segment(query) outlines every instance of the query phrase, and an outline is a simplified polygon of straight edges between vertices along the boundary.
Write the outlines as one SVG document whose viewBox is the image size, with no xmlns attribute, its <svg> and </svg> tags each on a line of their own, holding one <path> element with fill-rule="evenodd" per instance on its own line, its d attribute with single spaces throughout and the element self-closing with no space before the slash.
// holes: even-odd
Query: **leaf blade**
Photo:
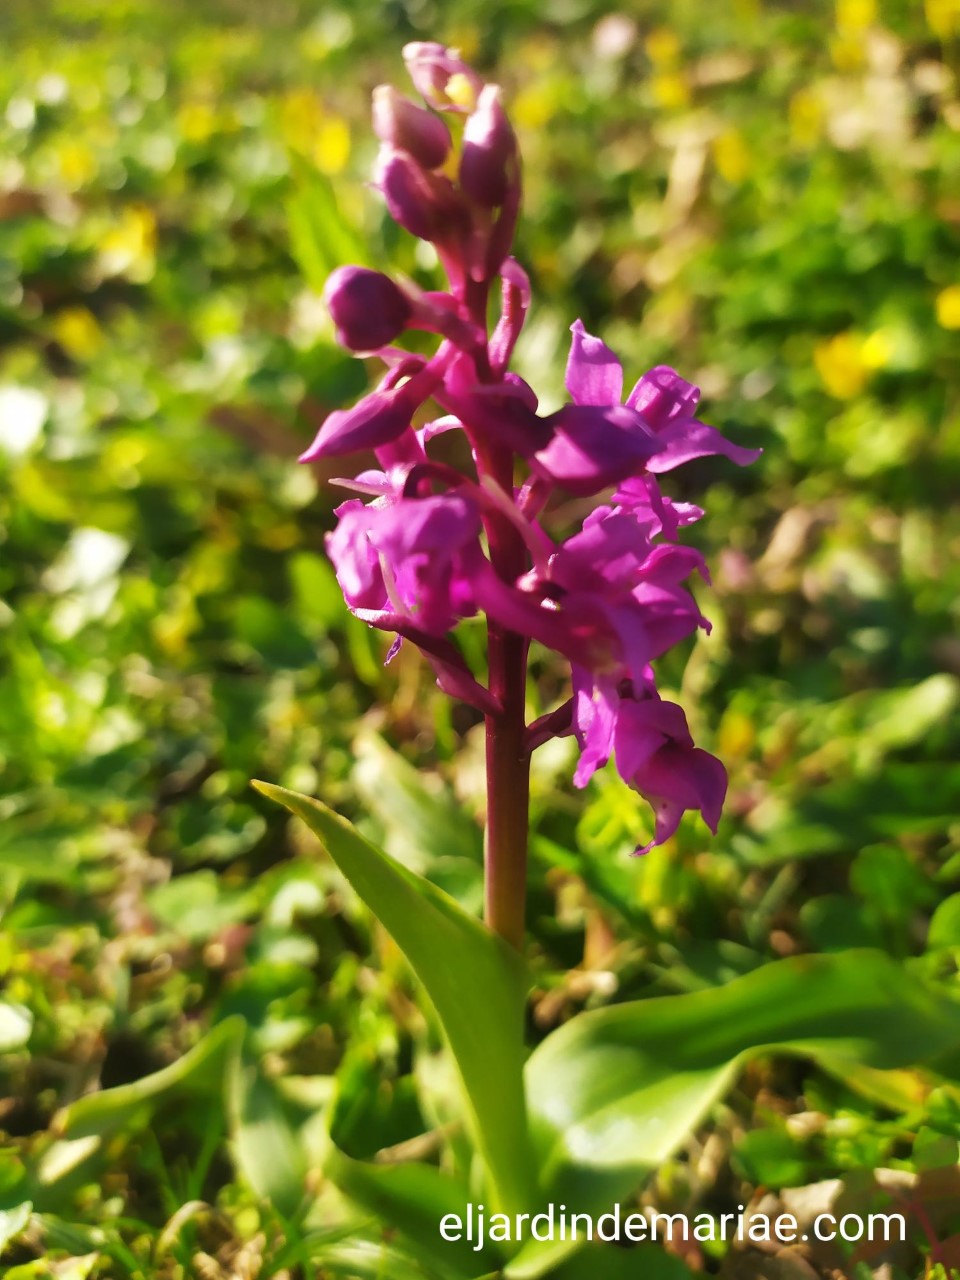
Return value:
<svg viewBox="0 0 960 1280">
<path fill-rule="evenodd" d="M 607 1207 L 639 1188 L 650 1172 L 666 1161 L 727 1089 L 745 1062 L 762 1053 L 779 1052 L 812 1058 L 834 1073 L 844 1061 L 885 1069 L 915 1064 L 919 1055 L 931 1059 L 960 1044 L 960 1006 L 878 951 L 856 951 L 833 955 L 799 957 L 767 965 L 718 989 L 632 1002 L 582 1015 L 548 1037 L 527 1062 L 527 1084 L 534 1144 L 546 1173 L 542 1190 L 546 1200 L 564 1200 L 588 1211 Z M 514 1275 L 540 1275 L 534 1259 L 547 1251 L 528 1248 L 514 1260 Z"/>
<path fill-rule="evenodd" d="M 394 861 L 361 836 L 350 824 L 318 801 L 267 783 L 254 782 L 255 788 L 299 816 L 319 838 L 348 881 L 397 942 L 432 1002 L 451 1048 L 465 1090 L 475 1139 L 488 1165 L 497 1198 L 506 1213 L 527 1210 L 533 1198 L 534 1177 L 527 1140 L 526 1108 L 522 1082 L 524 1008 L 529 979 L 522 958 L 436 886 Z"/>
</svg>

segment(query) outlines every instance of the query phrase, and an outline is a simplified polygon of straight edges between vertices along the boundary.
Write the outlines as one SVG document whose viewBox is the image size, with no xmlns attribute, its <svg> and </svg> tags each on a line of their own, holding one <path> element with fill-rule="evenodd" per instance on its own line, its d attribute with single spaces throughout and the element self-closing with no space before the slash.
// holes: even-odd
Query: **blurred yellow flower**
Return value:
<svg viewBox="0 0 960 1280">
<path fill-rule="evenodd" d="M 938 323 L 944 328 L 952 330 L 960 329 L 960 285 L 955 284 L 943 289 L 936 298 L 936 313 Z"/>
<path fill-rule="evenodd" d="M 81 140 L 67 139 L 60 144 L 57 151 L 57 163 L 64 186 L 71 190 L 78 190 L 91 182 L 96 175 L 98 168 L 97 158 L 89 146 Z"/>
<path fill-rule="evenodd" d="M 349 127 L 344 119 L 335 115 L 330 115 L 324 119 L 319 128 L 312 150 L 312 157 L 318 169 L 329 176 L 333 176 L 343 171 L 349 159 L 351 147 Z"/>
<path fill-rule="evenodd" d="M 960 0 L 925 0 L 924 6 L 927 23 L 933 33 L 938 37 L 945 40 L 960 33 Z"/>
<path fill-rule="evenodd" d="M 677 109 L 688 105 L 690 98 L 689 86 L 683 75 L 678 72 L 668 72 L 654 75 L 651 81 L 651 89 L 657 105 L 666 109 Z"/>
<path fill-rule="evenodd" d="M 197 100 L 183 104 L 177 115 L 177 128 L 180 136 L 189 142 L 203 142 L 212 135 L 216 127 L 216 117 L 210 102 Z"/>
<path fill-rule="evenodd" d="M 659 27 L 650 32 L 644 43 L 648 56 L 653 63 L 659 66 L 673 66 L 679 59 L 681 48 L 680 41 L 674 32 L 665 27 Z"/>
<path fill-rule="evenodd" d="M 523 129 L 535 130 L 543 128 L 552 118 L 556 105 L 556 94 L 548 80 L 534 82 L 519 92 L 512 102 L 511 116 L 516 125 Z"/>
<path fill-rule="evenodd" d="M 861 34 L 857 33 L 844 32 L 830 40 L 829 47 L 832 60 L 839 71 L 854 71 L 864 66 L 866 61 L 866 48 Z"/>
<path fill-rule="evenodd" d="M 473 61 L 481 51 L 481 44 L 480 33 L 477 27 L 473 25 L 462 25 L 451 28 L 447 34 L 446 42 L 448 46 L 459 51 L 460 56 L 468 63 Z"/>
<path fill-rule="evenodd" d="M 280 128 L 285 141 L 292 149 L 309 154 L 322 124 L 325 112 L 319 98 L 315 92 L 303 89 L 289 91 L 282 99 L 280 109 Z"/>
<path fill-rule="evenodd" d="M 791 97 L 788 110 L 789 121 L 792 140 L 797 146 L 806 147 L 814 145 L 819 139 L 823 121 L 823 107 L 818 98 L 808 89 L 800 89 Z"/>
<path fill-rule="evenodd" d="M 887 364 L 892 353 L 892 344 L 882 330 L 866 337 L 848 330 L 818 344 L 814 350 L 814 363 L 827 391 L 837 399 L 853 399 L 862 391 L 871 373 Z"/>
<path fill-rule="evenodd" d="M 735 129 L 728 129 L 713 139 L 712 145 L 714 160 L 718 171 L 725 180 L 732 184 L 740 183 L 749 174 L 752 164 L 750 151 L 741 133 Z"/>
<path fill-rule="evenodd" d="M 334 177 L 345 168 L 350 156 L 351 142 L 349 127 L 342 117 L 326 110 L 317 94 L 309 90 L 294 90 L 285 95 L 281 104 L 281 131 L 285 141 L 290 148 L 309 157 L 321 172 Z"/>
<path fill-rule="evenodd" d="M 881 369 L 888 364 L 893 354 L 893 343 L 889 334 L 881 329 L 873 332 L 864 339 L 861 349 L 861 359 L 865 367 L 871 371 Z"/>
<path fill-rule="evenodd" d="M 57 313 L 50 326 L 51 333 L 55 340 L 72 359 L 83 362 L 93 358 L 103 346 L 104 335 L 96 319 L 89 310 L 80 306 L 66 308 Z"/>
<path fill-rule="evenodd" d="M 846 33 L 856 33 L 861 32 L 873 25 L 877 18 L 876 0 L 836 0 L 836 24 L 839 31 Z"/>
<path fill-rule="evenodd" d="M 556 41 L 544 34 L 539 34 L 523 41 L 518 50 L 518 65 L 525 67 L 529 74 L 529 82 L 539 79 L 556 65 L 558 52 Z"/>
<path fill-rule="evenodd" d="M 751 718 L 743 712 L 727 708 L 722 717 L 717 732 L 717 749 L 721 758 L 728 760 L 740 759 L 749 755 L 756 741 L 756 728 Z"/>
<path fill-rule="evenodd" d="M 114 226 L 105 233 L 99 243 L 99 266 L 104 275 L 125 275 L 138 282 L 148 280 L 154 273 L 157 236 L 156 220 L 152 210 L 146 205 L 130 205 L 123 210 Z"/>
</svg>

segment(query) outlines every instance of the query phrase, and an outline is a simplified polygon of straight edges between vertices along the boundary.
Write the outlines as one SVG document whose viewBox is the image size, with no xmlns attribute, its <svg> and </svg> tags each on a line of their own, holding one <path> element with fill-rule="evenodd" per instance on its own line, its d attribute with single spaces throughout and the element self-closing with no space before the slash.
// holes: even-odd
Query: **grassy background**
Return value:
<svg viewBox="0 0 960 1280">
<path fill-rule="evenodd" d="M 530 1029 L 535 1038 L 579 1008 L 609 999 L 716 985 L 779 956 L 871 944 L 941 978 L 954 975 L 960 942 L 960 728 L 958 724 L 960 557 L 960 8 L 955 0 L 629 3 L 613 12 L 589 0 L 503 3 L 307 3 L 8 0 L 0 17 L 0 619 L 0 969 L 6 986 L 0 1010 L 0 1198 L 14 1207 L 23 1163 L 46 1151 L 56 1111 L 88 1090 L 135 1080 L 183 1055 L 213 1023 L 242 1012 L 267 1072 L 320 1095 L 334 1070 L 355 1102 L 354 1148 L 367 1155 L 422 1130 L 412 1071 L 436 1042 L 395 952 L 307 837 L 247 788 L 255 775 L 323 796 L 472 907 L 480 897 L 481 744 L 474 717 L 445 705 L 411 654 L 382 670 L 382 642 L 346 615 L 321 545 L 335 495 L 292 461 L 326 411 L 362 391 L 367 373 L 335 348 L 317 293 L 341 260 L 387 262 L 431 284 L 433 260 L 389 225 L 366 181 L 374 151 L 366 108 L 374 84 L 402 81 L 400 47 L 409 38 L 442 38 L 503 81 L 525 154 L 527 202 L 516 253 L 532 274 L 536 303 L 517 360 L 550 407 L 559 402 L 569 323 L 578 315 L 622 355 L 628 375 L 666 361 L 703 387 L 707 419 L 765 456 L 746 472 L 706 459 L 667 488 L 708 508 L 694 535 L 716 573 L 702 600 L 716 630 L 662 672 L 701 736 L 730 766 L 732 792 L 718 839 L 692 821 L 664 848 L 637 862 L 626 854 L 649 828 L 645 808 L 609 773 L 575 794 L 569 743 L 537 755 L 531 929 L 539 986 Z M 264 1202 L 230 1107 L 180 1101 L 116 1134 L 107 1176 L 65 1178 L 6 1255 L 20 1276 L 265 1276 L 299 1273 L 340 1228 L 359 1242 L 367 1229 L 324 1187 L 315 1223 L 295 1232 Z M 914 1078 L 906 1119 L 799 1067 L 755 1069 L 691 1151 L 658 1178 L 657 1203 L 724 1209 L 759 1186 L 787 1188 L 883 1166 L 917 1168 L 916 1135 L 958 1137 L 960 1105 Z M 540 659 L 532 700 L 548 706 L 563 675 Z"/>
</svg>

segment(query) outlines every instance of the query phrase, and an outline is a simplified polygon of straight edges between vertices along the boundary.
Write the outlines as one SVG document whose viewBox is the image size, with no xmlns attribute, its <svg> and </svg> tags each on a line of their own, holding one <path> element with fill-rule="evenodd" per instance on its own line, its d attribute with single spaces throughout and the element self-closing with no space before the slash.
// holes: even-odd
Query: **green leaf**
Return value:
<svg viewBox="0 0 960 1280">
<path fill-rule="evenodd" d="M 62 1111 L 58 1119 L 61 1136 L 68 1141 L 91 1137 L 103 1139 L 122 1130 L 127 1134 L 148 1122 L 156 1106 L 163 1096 L 175 1090 L 185 1090 L 200 1096 L 220 1094 L 227 1062 L 242 1042 L 245 1026 L 243 1019 L 228 1018 L 217 1025 L 189 1052 L 172 1064 L 139 1080 L 82 1097 Z"/>
<path fill-rule="evenodd" d="M 931 917 L 927 940 L 927 949 L 932 950 L 960 946 L 960 892 L 950 896 L 939 904 Z"/>
<path fill-rule="evenodd" d="M 264 1076 L 258 1065 L 245 1059 L 238 1053 L 231 1059 L 227 1081 L 227 1094 L 234 1158 L 246 1181 L 257 1195 L 270 1202 L 280 1215 L 288 1219 L 294 1216 L 304 1198 L 308 1166 L 307 1156 L 290 1106 L 286 1104 L 273 1083 Z"/>
<path fill-rule="evenodd" d="M 734 839 L 734 847 L 747 861 L 760 865 L 771 865 L 797 858 L 810 858 L 863 847 L 866 840 L 888 839 L 907 834 L 944 833 L 956 819 L 956 797 L 960 789 L 960 766 L 954 763 L 892 762 L 868 777 L 844 779 L 826 784 L 789 806 L 781 795 L 762 802 L 750 817 L 750 834 L 742 833 Z"/>
<path fill-rule="evenodd" d="M 64 1258 L 55 1261 L 45 1258 L 11 1268 L 4 1273 L 5 1280 L 87 1280 L 96 1264 L 100 1261 L 100 1256 L 96 1251 L 86 1255 Z"/>
<path fill-rule="evenodd" d="M 524 1008 L 529 979 L 522 958 L 437 887 L 403 867 L 363 838 L 350 824 L 317 801 L 268 783 L 254 782 L 256 788 L 300 817 L 316 834 L 351 885 L 394 938 L 431 999 L 453 1054 L 466 1094 L 475 1140 L 487 1163 L 497 1204 L 504 1212 L 522 1212 L 530 1206 L 534 1182 L 526 1136 L 527 1128 L 522 1079 Z"/>
<path fill-rule="evenodd" d="M 245 1033 L 245 1021 L 233 1016 L 216 1025 L 192 1050 L 170 1065 L 137 1081 L 82 1097 L 58 1113 L 53 1125 L 59 1137 L 42 1151 L 28 1168 L 25 1183 L 37 1208 L 46 1211 L 63 1197 L 102 1160 L 108 1141 L 117 1134 L 131 1135 L 146 1126 L 171 1092 L 194 1098 L 221 1097 L 224 1077 L 231 1059 L 238 1051 Z"/>
<path fill-rule="evenodd" d="M 917 1171 L 939 1169 L 956 1166 L 960 1155 L 957 1138 L 940 1133 L 926 1126 L 921 1126 L 915 1137 L 912 1152 L 912 1161 Z"/>
<path fill-rule="evenodd" d="M 346 263 L 364 265 L 368 257 L 366 244 L 352 229 L 340 210 L 333 185 L 330 180 L 306 163 L 292 155 L 291 160 L 297 182 L 296 189 L 287 202 L 287 217 L 293 255 L 312 289 L 318 293 L 322 291 L 328 275 L 336 268 Z"/>
<path fill-rule="evenodd" d="M 344 1280 L 426 1280 L 455 1280 L 446 1272 L 439 1272 L 431 1265 L 422 1266 L 399 1249 L 377 1242 L 358 1240 L 323 1246 L 311 1252 L 312 1260 L 322 1264 L 322 1274 Z"/>
<path fill-rule="evenodd" d="M 960 683 L 955 676 L 939 672 L 911 688 L 887 690 L 881 693 L 870 691 L 863 716 L 862 730 L 856 742 L 861 754 L 873 759 L 888 750 L 914 745 L 954 714 L 960 694 Z"/>
<path fill-rule="evenodd" d="M 550 1280 L 645 1280 L 691 1280 L 692 1273 L 680 1259 L 655 1243 L 643 1243 L 633 1246 L 589 1244 L 550 1273 Z M 511 1280 L 515 1274 L 509 1265 L 503 1274 Z"/>
<path fill-rule="evenodd" d="M 827 894 L 809 899 L 802 905 L 799 915 L 803 931 L 815 950 L 830 952 L 837 952 L 859 947 L 869 947 L 882 941 L 878 933 L 865 918 L 862 905 L 849 896 L 838 894 Z"/>
<path fill-rule="evenodd" d="M 393 1225 L 445 1271 L 451 1280 L 465 1279 L 495 1268 L 500 1260 L 490 1250 L 475 1251 L 472 1243 L 465 1241 L 446 1241 L 440 1234 L 440 1224 L 446 1215 L 454 1214 L 465 1221 L 470 1196 L 467 1186 L 458 1179 L 443 1173 L 434 1166 L 414 1162 L 380 1165 L 350 1158 L 331 1140 L 323 1165 L 325 1171 L 342 1191 L 373 1214 L 379 1222 Z"/>
<path fill-rule="evenodd" d="M 595 1212 L 636 1191 L 651 1172 L 668 1160 L 733 1082 L 746 1060 L 771 1050 L 809 1057 L 841 1076 L 847 1063 L 862 1063 L 875 1068 L 899 1067 L 942 1054 L 960 1044 L 960 1005 L 932 989 L 881 952 L 857 951 L 840 955 L 801 957 L 771 964 L 717 989 L 614 1006 L 579 1016 L 547 1038 L 527 1063 L 527 1082 L 532 1131 L 543 1174 L 544 1198 Z M 529 1245 L 514 1260 L 512 1276 L 542 1276 L 551 1251 Z"/>
<path fill-rule="evenodd" d="M 330 562 L 325 558 L 308 551 L 300 551 L 291 556 L 289 563 L 289 575 L 297 612 L 303 621 L 326 629 L 343 625 L 348 615 L 341 590 Z"/>
<path fill-rule="evenodd" d="M 0 1053 L 10 1052 L 21 1049 L 28 1043 L 33 1027 L 33 1016 L 30 1010 L 19 1004 L 3 1001 L 0 1005 Z"/>
<path fill-rule="evenodd" d="M 30 1219 L 32 1208 L 32 1203 L 28 1201 L 20 1204 L 9 1210 L 0 1210 L 0 1256 L 7 1244 L 15 1238 L 26 1226 Z"/>
<path fill-rule="evenodd" d="M 165 926 L 194 942 L 207 940 L 229 926 L 247 919 L 257 911 L 259 896 L 254 888 L 229 889 L 211 868 L 202 870 L 178 876 L 156 887 L 146 895 L 147 905 L 154 916 Z"/>
<path fill-rule="evenodd" d="M 754 1184 L 780 1188 L 797 1186 L 813 1180 L 811 1165 L 806 1158 L 803 1141 L 792 1136 L 782 1122 L 767 1128 L 757 1128 L 746 1133 L 737 1143 L 732 1156 L 732 1166 L 737 1176 Z"/>
<path fill-rule="evenodd" d="M 372 813 L 385 833 L 384 850 L 414 872 L 422 875 L 450 893 L 469 911 L 482 906 L 482 872 L 483 840 L 481 831 L 458 804 L 449 791 L 441 786 L 429 787 L 427 778 L 374 733 L 361 734 L 354 746 L 357 758 L 353 778 L 366 807 Z"/>
</svg>

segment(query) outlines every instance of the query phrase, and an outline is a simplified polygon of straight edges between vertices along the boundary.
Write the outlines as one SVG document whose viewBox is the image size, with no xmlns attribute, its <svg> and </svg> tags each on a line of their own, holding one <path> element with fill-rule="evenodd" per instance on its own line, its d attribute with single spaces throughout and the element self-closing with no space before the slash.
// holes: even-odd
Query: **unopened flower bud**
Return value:
<svg viewBox="0 0 960 1280">
<path fill-rule="evenodd" d="M 501 89 L 495 85 L 487 85 L 481 92 L 476 109 L 465 123 L 459 174 L 461 187 L 467 196 L 482 207 L 493 208 L 503 205 L 510 187 L 518 179 L 518 154 L 516 137 L 500 101 Z"/>
<path fill-rule="evenodd" d="M 413 308 L 408 298 L 390 278 L 379 272 L 355 266 L 349 266 L 336 269 L 326 283 L 323 297 L 336 326 L 338 339 L 347 348 L 354 351 L 373 351 L 390 343 L 408 326 Z"/>
<path fill-rule="evenodd" d="M 435 42 L 414 42 L 404 46 L 403 55 L 411 78 L 416 88 L 431 106 L 439 110 L 448 110 L 463 114 L 469 114 L 474 108 L 483 86 L 481 77 L 460 58 L 457 52 Z"/>
<path fill-rule="evenodd" d="M 422 168 L 409 153 L 385 145 L 381 151 L 377 166 L 376 183 L 383 194 L 391 215 L 397 223 L 416 237 L 430 241 L 437 241 L 454 225 L 463 220 L 464 208 L 451 182 L 447 179 Z"/>
<path fill-rule="evenodd" d="M 376 87 L 373 96 L 373 124 L 376 135 L 384 142 L 396 149 L 408 152 L 423 167 L 430 170 L 439 168 L 447 158 L 451 144 L 449 132 L 442 120 L 428 110 L 417 105 L 388 85 Z"/>
</svg>

